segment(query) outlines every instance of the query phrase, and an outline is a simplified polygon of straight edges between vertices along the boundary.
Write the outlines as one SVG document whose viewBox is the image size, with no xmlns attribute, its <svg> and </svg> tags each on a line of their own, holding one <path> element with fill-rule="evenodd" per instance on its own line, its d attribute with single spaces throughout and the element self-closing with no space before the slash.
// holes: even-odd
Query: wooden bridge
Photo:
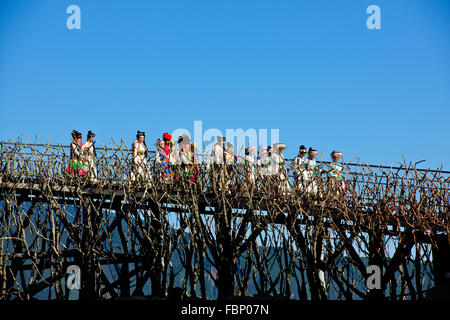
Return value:
<svg viewBox="0 0 450 320">
<path fill-rule="evenodd" d="M 194 182 L 181 176 L 176 179 L 166 179 L 161 175 L 150 152 L 151 181 L 131 181 L 131 154 L 123 142 L 97 149 L 98 183 L 94 184 L 85 179 L 64 174 L 68 161 L 68 146 L 11 142 L 0 142 L 1 155 L 0 244 L 0 298 L 5 299 L 68 299 L 70 292 L 66 287 L 68 265 L 80 266 L 81 273 L 80 299 L 119 298 L 133 295 L 175 298 L 178 294 L 187 299 L 228 298 L 233 296 L 278 297 L 319 300 L 332 299 L 424 299 L 434 296 L 448 284 L 450 273 L 449 224 L 449 172 L 441 170 L 425 170 L 406 163 L 393 167 L 370 165 L 363 163 L 345 163 L 346 190 L 340 189 L 334 181 L 325 176 L 317 178 L 318 194 L 305 193 L 303 185 L 290 176 L 291 192 L 280 192 L 278 177 L 258 175 L 254 184 L 250 184 L 245 167 L 239 164 L 216 167 L 202 162 L 196 167 L 198 179 Z M 367 289 L 368 265 L 376 265 L 381 269 L 380 288 Z M 218 291 L 209 292 L 212 286 Z"/>
</svg>

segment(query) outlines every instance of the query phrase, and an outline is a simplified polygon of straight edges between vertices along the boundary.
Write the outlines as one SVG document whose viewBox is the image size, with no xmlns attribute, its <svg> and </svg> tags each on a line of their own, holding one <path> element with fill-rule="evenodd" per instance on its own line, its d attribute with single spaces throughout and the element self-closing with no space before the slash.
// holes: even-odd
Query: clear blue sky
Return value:
<svg viewBox="0 0 450 320">
<path fill-rule="evenodd" d="M 1 0 L 0 8 L 0 139 L 37 136 L 40 142 L 68 143 L 73 129 L 83 132 L 94 131 L 99 142 L 106 144 L 112 138 L 132 142 L 137 130 L 145 130 L 150 144 L 164 132 L 180 128 L 192 130 L 194 120 L 203 120 L 203 129 L 280 129 L 280 141 L 288 145 L 287 157 L 296 156 L 300 144 L 314 147 L 324 154 L 326 161 L 333 149 L 343 151 L 346 161 L 359 156 L 363 162 L 385 164 L 401 161 L 403 154 L 408 161 L 427 160 L 421 167 L 450 169 L 450 0 L 427 0 L 365 1 L 351 0 L 309 1 L 287 0 L 229 0 L 225 1 L 195 0 L 96 1 L 90 0 L 53 1 L 33 0 Z M 81 8 L 81 30 L 68 30 L 66 8 L 73 3 Z M 368 30 L 366 9 L 372 3 L 381 8 L 381 30 Z"/>
</svg>

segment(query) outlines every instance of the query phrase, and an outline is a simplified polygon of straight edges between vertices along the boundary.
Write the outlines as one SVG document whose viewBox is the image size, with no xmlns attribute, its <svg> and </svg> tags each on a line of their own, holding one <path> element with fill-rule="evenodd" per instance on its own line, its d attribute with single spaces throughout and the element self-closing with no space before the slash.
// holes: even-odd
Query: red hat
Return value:
<svg viewBox="0 0 450 320">
<path fill-rule="evenodd" d="M 166 132 L 163 134 L 163 138 L 165 139 L 170 140 L 172 139 L 172 136 Z"/>
</svg>

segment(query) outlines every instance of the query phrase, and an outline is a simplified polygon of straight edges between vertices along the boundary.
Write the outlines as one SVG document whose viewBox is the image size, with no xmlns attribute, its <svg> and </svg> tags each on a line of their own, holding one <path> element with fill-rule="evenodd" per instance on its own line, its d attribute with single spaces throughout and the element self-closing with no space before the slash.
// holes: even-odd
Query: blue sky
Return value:
<svg viewBox="0 0 450 320">
<path fill-rule="evenodd" d="M 110 140 L 123 138 L 130 145 L 138 129 L 146 132 L 149 145 L 165 132 L 184 127 L 192 131 L 194 120 L 203 121 L 203 129 L 279 129 L 281 141 L 288 146 L 286 155 L 291 158 L 297 154 L 299 145 L 314 146 L 328 161 L 331 150 L 342 150 L 346 161 L 358 157 L 367 163 L 388 164 L 406 159 L 413 162 L 426 159 L 419 167 L 450 169 L 450 2 L 445 0 L 408 0 L 386 1 L 333 0 L 328 1 L 268 0 L 190 1 L 180 0 L 112 1 L 74 0 L 70 1 L 2 0 L 0 8 L 0 139 L 37 136 L 40 142 L 69 143 L 71 130 L 96 132 L 99 143 L 107 144 Z M 81 30 L 70 30 L 66 28 L 67 8 L 72 3 L 81 8 Z M 368 30 L 366 8 L 373 3 L 381 8 L 381 30 Z"/>
</svg>

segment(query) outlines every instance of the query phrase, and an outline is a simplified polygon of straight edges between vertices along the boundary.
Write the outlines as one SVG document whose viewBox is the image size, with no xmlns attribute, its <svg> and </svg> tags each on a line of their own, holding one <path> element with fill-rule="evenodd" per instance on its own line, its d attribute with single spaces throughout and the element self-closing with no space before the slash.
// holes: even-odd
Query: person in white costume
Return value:
<svg viewBox="0 0 450 320">
<path fill-rule="evenodd" d="M 342 157 L 342 153 L 338 151 L 334 151 L 330 154 L 332 161 L 328 168 L 328 172 L 329 176 L 331 179 L 331 184 L 336 190 L 336 195 L 339 197 L 341 194 L 341 190 L 344 195 L 345 191 L 345 185 L 343 173 L 343 167 L 342 163 L 339 163 L 339 161 Z"/>
<path fill-rule="evenodd" d="M 228 189 L 230 181 L 229 178 L 230 174 L 226 164 L 231 164 L 231 153 L 227 151 L 226 138 L 221 136 L 217 137 L 218 142 L 213 146 L 212 157 L 212 162 L 215 167 L 215 170 L 219 170 L 220 188 Z"/>
<path fill-rule="evenodd" d="M 224 153 L 225 145 L 226 138 L 224 137 L 218 136 L 217 138 L 218 142 L 213 146 L 213 151 L 212 156 L 213 164 L 218 165 L 220 165 L 224 163 Z"/>
<path fill-rule="evenodd" d="M 257 160 L 258 171 L 263 177 L 271 175 L 272 171 L 272 166 L 270 157 L 269 148 L 267 149 L 260 146 L 258 151 L 258 155 Z"/>
<path fill-rule="evenodd" d="M 305 167 L 307 174 L 306 192 L 313 195 L 317 195 L 318 187 L 317 189 L 317 184 L 316 180 L 319 173 L 319 171 L 315 158 L 317 155 L 317 150 L 314 149 L 310 147 L 308 151 L 308 157 L 305 161 Z"/>
<path fill-rule="evenodd" d="M 136 140 L 132 143 L 133 166 L 131 173 L 131 180 L 134 181 L 138 180 L 149 181 L 151 176 L 150 173 L 150 169 L 149 165 L 147 161 L 147 157 L 148 149 L 145 142 L 145 132 L 137 131 Z"/>
<path fill-rule="evenodd" d="M 279 179 L 279 190 L 282 194 L 286 194 L 290 191 L 290 187 L 288 178 L 287 165 L 283 153 L 282 155 L 283 150 L 287 149 L 286 145 L 281 143 L 275 143 L 273 147 L 273 153 L 271 157 L 273 169 L 272 173 L 275 177 Z"/>
<path fill-rule="evenodd" d="M 185 165 L 190 165 L 192 161 L 190 152 L 191 150 L 191 141 L 189 135 L 185 134 L 186 135 L 180 136 L 178 138 L 178 147 L 175 151 L 176 165 L 179 166 L 184 164 Z"/>
<path fill-rule="evenodd" d="M 297 157 L 295 158 L 291 164 L 291 168 L 292 168 L 294 175 L 294 180 L 297 185 L 297 186 L 300 191 L 304 191 L 307 182 L 309 177 L 309 175 L 306 170 L 305 166 L 306 162 L 306 158 L 305 157 L 307 153 L 307 148 L 303 145 L 301 145 L 299 149 L 299 153 Z"/>
<path fill-rule="evenodd" d="M 89 130 L 87 136 L 87 141 L 81 146 L 81 150 L 83 155 L 84 167 L 87 172 L 87 176 L 90 182 L 96 183 L 98 182 L 97 169 L 95 163 L 96 154 L 94 138 L 96 136 L 93 132 Z"/>
<path fill-rule="evenodd" d="M 255 152 L 255 148 L 252 146 L 245 148 L 245 152 L 244 165 L 246 169 L 247 179 L 246 178 L 247 182 L 249 188 L 253 188 L 256 178 L 256 165 Z"/>
</svg>

